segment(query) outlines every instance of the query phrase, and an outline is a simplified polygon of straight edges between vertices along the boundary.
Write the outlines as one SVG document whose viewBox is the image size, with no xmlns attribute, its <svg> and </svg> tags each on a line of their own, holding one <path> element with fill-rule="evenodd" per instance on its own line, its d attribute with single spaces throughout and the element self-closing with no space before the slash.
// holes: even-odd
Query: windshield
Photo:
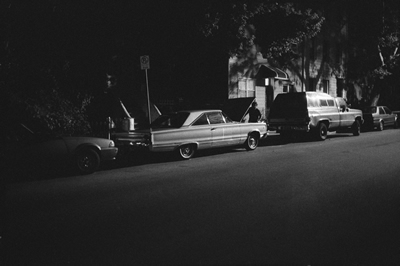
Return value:
<svg viewBox="0 0 400 266">
<path fill-rule="evenodd" d="M 180 128 L 186 120 L 188 118 L 189 114 L 188 112 L 180 112 L 176 113 L 173 113 L 165 115 L 162 115 L 159 117 L 151 124 L 152 128 Z"/>
</svg>

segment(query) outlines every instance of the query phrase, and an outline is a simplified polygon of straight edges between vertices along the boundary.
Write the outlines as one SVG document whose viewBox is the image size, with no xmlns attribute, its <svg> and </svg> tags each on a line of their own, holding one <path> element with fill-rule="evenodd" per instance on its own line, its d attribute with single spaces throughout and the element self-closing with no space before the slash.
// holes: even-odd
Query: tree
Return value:
<svg viewBox="0 0 400 266">
<path fill-rule="evenodd" d="M 243 53 L 255 44 L 260 47 L 265 58 L 278 60 L 280 58 L 294 55 L 293 47 L 302 42 L 306 36 L 311 37 L 320 31 L 324 18 L 318 11 L 314 10 L 303 4 L 299 3 L 296 4 L 284 1 L 237 1 L 229 2 L 220 1 L 209 3 L 202 29 L 203 33 L 207 36 L 215 38 L 226 47 L 227 52 L 230 56 Z"/>
<path fill-rule="evenodd" d="M 393 108 L 399 108 L 400 93 L 399 66 L 400 61 L 399 52 L 400 23 L 399 19 L 400 5 L 398 1 L 390 0 L 376 0 L 367 2 L 361 1 L 353 1 L 348 3 L 349 25 L 349 36 L 351 51 L 349 61 L 349 75 L 350 82 L 360 97 L 361 105 L 375 105 L 379 104 L 388 105 Z"/>
</svg>

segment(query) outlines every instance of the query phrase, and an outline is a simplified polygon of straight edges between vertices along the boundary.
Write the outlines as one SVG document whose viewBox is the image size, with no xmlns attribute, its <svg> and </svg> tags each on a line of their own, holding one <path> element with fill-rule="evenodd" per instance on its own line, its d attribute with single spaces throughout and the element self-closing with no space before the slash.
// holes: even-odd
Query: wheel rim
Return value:
<svg viewBox="0 0 400 266">
<path fill-rule="evenodd" d="M 191 158 L 193 156 L 194 152 L 194 148 L 190 145 L 186 145 L 182 147 L 180 147 L 180 154 L 182 158 L 187 159 Z"/>
<path fill-rule="evenodd" d="M 258 142 L 256 138 L 252 136 L 248 138 L 248 145 L 250 149 L 255 149 L 257 146 Z"/>
<path fill-rule="evenodd" d="M 77 155 L 76 160 L 76 165 L 80 173 L 84 174 L 88 174 L 92 173 L 96 171 L 100 164 L 100 158 L 96 151 L 92 150 L 85 150 L 87 151 L 82 151 Z"/>
<path fill-rule="evenodd" d="M 89 154 L 83 154 L 79 157 L 78 162 L 79 169 L 84 170 L 89 170 L 93 168 L 95 164 L 95 160 L 94 157 Z"/>
<path fill-rule="evenodd" d="M 324 140 L 325 138 L 326 140 L 327 134 L 327 129 L 325 125 L 323 124 L 321 124 L 320 129 L 320 138 Z"/>
<path fill-rule="evenodd" d="M 382 131 L 384 127 L 383 122 L 380 122 L 379 129 Z"/>
</svg>

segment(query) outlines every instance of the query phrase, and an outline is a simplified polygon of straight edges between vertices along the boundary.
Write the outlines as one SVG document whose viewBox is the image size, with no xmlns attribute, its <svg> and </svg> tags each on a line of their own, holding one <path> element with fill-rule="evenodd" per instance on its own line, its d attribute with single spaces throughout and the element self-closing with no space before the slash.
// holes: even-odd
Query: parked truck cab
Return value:
<svg viewBox="0 0 400 266">
<path fill-rule="evenodd" d="M 343 98 L 337 97 L 335 98 L 325 93 L 315 92 L 294 92 L 292 93 L 286 93 L 278 94 L 273 103 L 270 110 L 269 121 L 269 126 L 282 135 L 295 134 L 301 132 L 311 132 L 318 140 L 326 140 L 328 132 L 342 130 L 351 130 L 355 136 L 360 135 L 360 129 L 363 122 L 362 110 L 351 109 Z"/>
</svg>

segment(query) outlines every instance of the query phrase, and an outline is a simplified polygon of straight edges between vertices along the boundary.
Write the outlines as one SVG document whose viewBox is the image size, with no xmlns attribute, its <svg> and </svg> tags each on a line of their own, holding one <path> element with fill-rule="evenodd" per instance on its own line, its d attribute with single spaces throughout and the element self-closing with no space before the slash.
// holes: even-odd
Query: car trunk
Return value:
<svg viewBox="0 0 400 266">
<path fill-rule="evenodd" d="M 225 114 L 234 121 L 236 121 L 241 122 L 244 118 L 246 116 L 247 112 L 251 106 L 251 104 L 255 101 L 255 97 L 248 97 L 246 98 L 236 98 L 227 100 L 222 108 Z"/>
</svg>

